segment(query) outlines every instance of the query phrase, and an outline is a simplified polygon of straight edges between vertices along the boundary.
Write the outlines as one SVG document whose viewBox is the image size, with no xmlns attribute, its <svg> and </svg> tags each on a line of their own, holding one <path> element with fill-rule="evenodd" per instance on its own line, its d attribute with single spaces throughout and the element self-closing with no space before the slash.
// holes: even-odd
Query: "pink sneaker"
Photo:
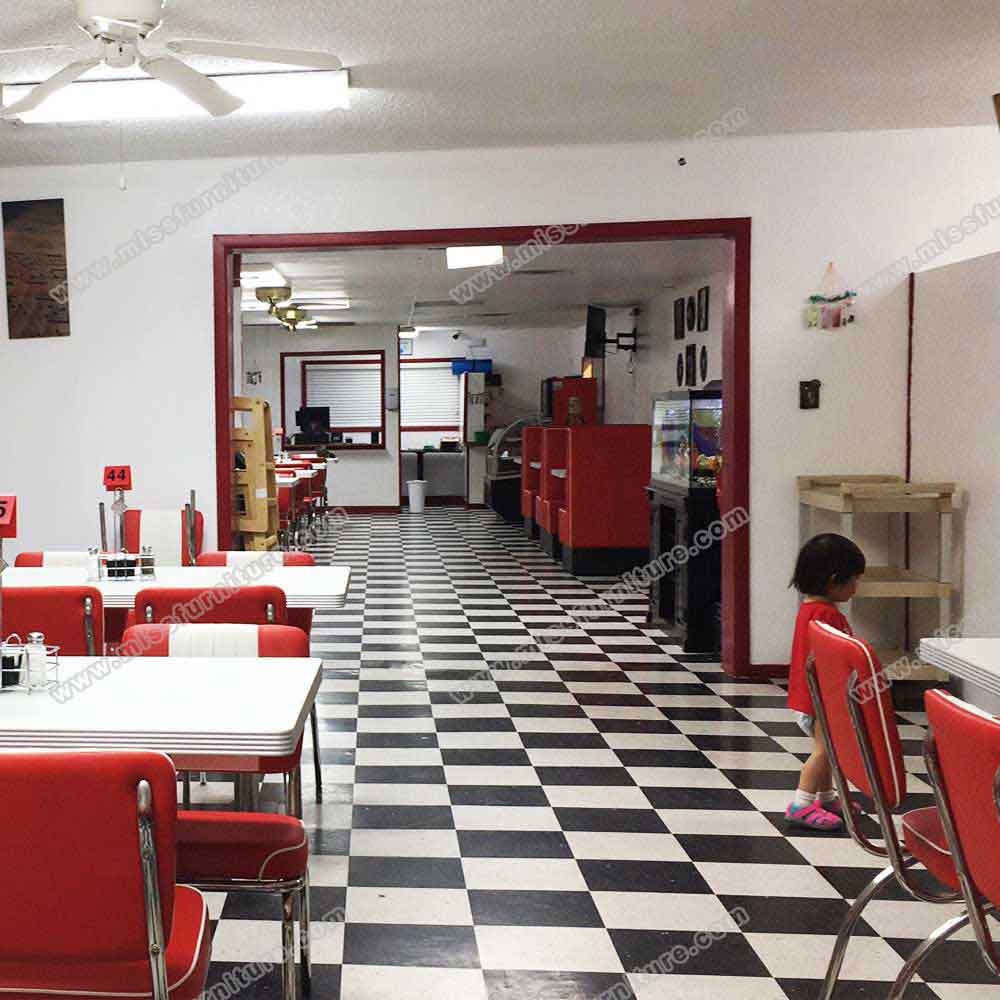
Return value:
<svg viewBox="0 0 1000 1000">
<path fill-rule="evenodd" d="M 822 832 L 840 832 L 843 828 L 843 821 L 841 816 L 822 807 L 815 802 L 810 804 L 802 806 L 789 805 L 785 814 L 786 822 L 791 826 L 804 828 Z"/>
</svg>

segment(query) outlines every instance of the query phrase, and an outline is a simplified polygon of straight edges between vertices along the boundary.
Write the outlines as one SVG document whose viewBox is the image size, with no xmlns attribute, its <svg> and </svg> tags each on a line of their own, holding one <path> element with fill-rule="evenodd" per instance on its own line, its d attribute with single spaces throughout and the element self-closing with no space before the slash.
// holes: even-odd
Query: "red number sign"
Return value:
<svg viewBox="0 0 1000 1000">
<path fill-rule="evenodd" d="M 0 538 L 12 538 L 16 537 L 17 520 L 16 515 L 16 497 L 7 495 L 0 495 Z"/>
<path fill-rule="evenodd" d="M 104 484 L 107 490 L 111 491 L 118 490 L 132 490 L 132 472 L 130 466 L 110 466 L 105 468 L 104 473 Z"/>
</svg>

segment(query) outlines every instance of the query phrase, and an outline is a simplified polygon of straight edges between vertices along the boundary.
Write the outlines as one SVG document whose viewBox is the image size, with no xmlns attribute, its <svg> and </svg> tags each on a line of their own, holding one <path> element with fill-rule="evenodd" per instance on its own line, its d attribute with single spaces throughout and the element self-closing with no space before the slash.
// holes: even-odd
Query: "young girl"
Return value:
<svg viewBox="0 0 1000 1000">
<path fill-rule="evenodd" d="M 801 772 L 795 796 L 785 812 L 788 825 L 826 832 L 839 832 L 843 826 L 842 816 L 843 808 L 832 785 L 831 769 L 822 741 L 819 723 L 815 716 L 806 678 L 806 663 L 808 656 L 808 627 L 811 621 L 825 622 L 845 633 L 852 634 L 848 621 L 836 606 L 853 598 L 860 577 L 865 571 L 865 558 L 858 546 L 843 536 L 831 533 L 814 536 L 800 551 L 791 583 L 803 597 L 796 620 L 791 657 L 787 705 L 798 715 L 799 726 L 814 739 L 814 749 Z"/>
</svg>

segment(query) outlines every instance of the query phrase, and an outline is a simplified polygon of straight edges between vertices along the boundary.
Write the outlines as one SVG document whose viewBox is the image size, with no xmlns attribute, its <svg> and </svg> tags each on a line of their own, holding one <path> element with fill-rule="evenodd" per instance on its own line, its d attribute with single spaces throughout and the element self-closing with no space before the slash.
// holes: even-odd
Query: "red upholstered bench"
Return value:
<svg viewBox="0 0 1000 1000">
<path fill-rule="evenodd" d="M 537 538 L 537 526 L 535 520 L 535 502 L 539 485 L 542 438 L 543 426 L 528 426 L 522 430 L 522 472 L 521 511 L 524 521 L 525 534 L 530 538 Z"/>
<path fill-rule="evenodd" d="M 556 525 L 563 567 L 575 575 L 614 575 L 642 565 L 649 559 L 650 517 L 646 488 L 651 480 L 651 427 L 645 424 L 579 426 L 571 428 L 567 439 L 565 496 Z"/>
<path fill-rule="evenodd" d="M 544 551 L 555 558 L 559 558 L 558 512 L 564 501 L 565 479 L 554 476 L 554 470 L 563 471 L 566 467 L 567 442 L 570 436 L 577 428 L 557 427 L 545 427 L 542 434 L 541 462 L 538 491 L 535 502 L 535 518 L 537 522 L 540 543 Z"/>
</svg>

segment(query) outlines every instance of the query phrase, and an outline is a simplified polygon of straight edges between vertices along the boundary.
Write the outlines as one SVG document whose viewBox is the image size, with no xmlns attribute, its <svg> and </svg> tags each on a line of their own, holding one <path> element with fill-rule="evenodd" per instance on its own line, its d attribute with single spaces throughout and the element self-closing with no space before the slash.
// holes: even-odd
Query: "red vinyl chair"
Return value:
<svg viewBox="0 0 1000 1000">
<path fill-rule="evenodd" d="M 88 568 L 89 554 L 85 551 L 48 551 L 46 552 L 26 552 L 18 554 L 15 559 L 14 567 L 35 568 Z"/>
<path fill-rule="evenodd" d="M 283 981 L 285 1000 L 296 998 L 294 938 L 294 905 L 297 898 L 300 905 L 300 943 L 303 989 L 307 995 L 310 990 L 308 841 L 301 817 L 301 786 L 299 774 L 302 740 L 291 757 L 269 760 L 265 773 L 282 773 L 291 779 L 286 785 L 286 805 L 296 816 L 259 813 L 188 811 L 179 813 L 177 831 L 177 879 L 206 891 L 221 892 L 242 891 L 282 895 Z M 251 647 L 259 657 L 309 657 L 309 640 L 299 628 L 276 625 L 179 625 L 154 624 L 131 627 L 124 636 L 122 653 L 131 656 L 211 656 L 244 655 Z"/>
<path fill-rule="evenodd" d="M 43 632 L 47 644 L 59 646 L 62 656 L 91 656 L 104 655 L 104 621 L 102 595 L 95 587 L 3 587 L 0 609 L 0 639 L 16 632 L 24 640 L 29 632 Z"/>
<path fill-rule="evenodd" d="M 198 558 L 197 565 L 213 567 L 234 567 L 247 564 L 259 558 L 262 553 L 256 552 L 217 552 L 202 553 Z M 311 715 L 311 723 L 316 791 L 316 801 L 322 803 L 322 776 L 318 718 L 317 712 L 314 705 Z M 311 608 L 288 608 L 287 613 L 287 621 L 289 625 L 299 628 L 311 639 L 313 612 Z M 283 552 L 282 557 L 283 566 L 315 567 L 316 563 L 315 559 L 311 554 L 303 552 Z"/>
<path fill-rule="evenodd" d="M 929 726 L 924 748 L 924 757 L 951 855 L 954 859 L 966 911 L 941 925 L 913 951 L 901 970 L 889 994 L 890 1000 L 900 1000 L 924 960 L 937 946 L 971 923 L 982 959 L 992 974 L 1000 977 L 1000 959 L 986 917 L 1000 906 L 1000 851 L 996 834 L 1000 817 L 1000 720 L 944 691 L 932 690 L 925 695 Z"/>
<path fill-rule="evenodd" d="M 0 801 L 8 821 L 0 824 L 0 857 L 4 858 L 0 915 L 0 995 L 7 1000 L 37 1000 L 48 996 L 67 1000 L 120 1000 L 123 996 L 159 1000 L 198 1000 L 205 989 L 211 955 L 211 932 L 207 906 L 199 890 L 176 884 L 176 775 L 166 755 L 145 752 L 0 753 Z"/>
<path fill-rule="evenodd" d="M 136 624 L 150 624 L 183 622 L 189 624 L 288 624 L 285 593 L 275 586 L 252 586 L 229 589 L 223 588 L 185 588 L 151 587 L 138 592 L 135 601 Z"/>
<path fill-rule="evenodd" d="M 540 426 L 525 426 L 522 431 L 522 472 L 521 511 L 524 522 L 524 531 L 528 538 L 538 538 L 538 527 L 535 520 L 535 508 L 539 487 L 541 463 L 542 436 L 544 428 Z"/>
<path fill-rule="evenodd" d="M 124 513 L 123 548 L 130 553 L 139 553 L 141 546 L 152 546 L 158 566 L 191 566 L 193 562 L 189 555 L 185 511 L 130 509 Z M 204 519 L 201 512 L 195 512 L 195 556 L 202 551 L 204 532 Z"/>
<path fill-rule="evenodd" d="M 820 997 L 829 1000 L 833 996 L 850 938 L 867 904 L 885 884 L 894 879 L 911 897 L 922 902 L 953 903 L 960 899 L 956 869 L 937 808 L 932 806 L 908 811 L 902 815 L 903 844 L 901 845 L 893 817 L 907 795 L 907 779 L 891 693 L 891 682 L 870 645 L 819 621 L 809 625 L 810 660 L 807 665 L 807 678 L 840 800 L 844 805 L 844 821 L 851 836 L 864 851 L 890 862 L 856 898 L 839 930 Z M 873 802 L 884 846 L 874 844 L 862 830 L 862 821 L 850 796 L 851 785 Z M 944 888 L 940 892 L 928 889 L 914 881 L 910 869 L 920 862 Z"/>
</svg>

